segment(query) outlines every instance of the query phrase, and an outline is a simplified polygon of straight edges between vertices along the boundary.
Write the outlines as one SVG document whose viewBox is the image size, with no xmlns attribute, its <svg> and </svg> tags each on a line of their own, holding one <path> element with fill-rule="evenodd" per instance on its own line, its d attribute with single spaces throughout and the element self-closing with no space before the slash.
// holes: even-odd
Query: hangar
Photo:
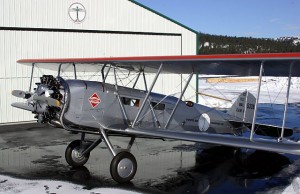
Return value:
<svg viewBox="0 0 300 194">
<path fill-rule="evenodd" d="M 33 117 L 31 113 L 14 108 L 9 105 L 19 100 L 11 96 L 11 90 L 15 89 L 28 90 L 31 72 L 31 68 L 15 63 L 18 59 L 29 58 L 105 57 L 132 56 L 184 55 L 197 55 L 197 43 L 198 33 L 195 31 L 133 0 L 68 0 L 64 1 L 60 0 L 0 0 L 0 63 L 1 67 L 0 74 L 0 124 L 27 121 L 32 121 Z M 162 75 L 160 81 L 161 87 L 155 91 L 167 91 L 169 87 L 175 87 L 181 82 L 177 75 Z M 195 92 L 187 91 L 191 98 L 195 99 Z M 193 80 L 193 85 L 196 85 L 196 79 Z"/>
</svg>

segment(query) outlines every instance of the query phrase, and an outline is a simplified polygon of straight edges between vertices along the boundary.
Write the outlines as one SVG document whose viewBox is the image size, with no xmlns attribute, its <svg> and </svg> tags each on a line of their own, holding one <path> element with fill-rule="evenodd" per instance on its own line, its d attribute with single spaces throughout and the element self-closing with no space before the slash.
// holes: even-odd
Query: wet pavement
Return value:
<svg viewBox="0 0 300 194">
<path fill-rule="evenodd" d="M 292 182 L 294 178 L 300 176 L 300 157 L 245 149 L 239 150 L 232 148 L 199 144 L 181 141 L 169 141 L 142 139 L 137 139 L 132 148 L 132 152 L 135 156 L 138 164 L 137 174 L 130 184 L 120 185 L 113 181 L 110 175 L 109 168 L 112 157 L 103 142 L 92 152 L 89 160 L 83 168 L 71 168 L 66 162 L 64 157 L 65 149 L 70 142 L 80 138 L 80 134 L 71 134 L 65 130 L 38 124 L 23 124 L 21 125 L 0 126 L 0 174 L 25 179 L 43 179 L 60 180 L 78 184 L 87 189 L 102 187 L 122 188 L 144 193 L 279 193 Z M 126 148 L 130 138 L 118 137 L 111 137 L 113 146 Z M 87 136 L 88 139 L 96 139 L 96 136 Z"/>
</svg>

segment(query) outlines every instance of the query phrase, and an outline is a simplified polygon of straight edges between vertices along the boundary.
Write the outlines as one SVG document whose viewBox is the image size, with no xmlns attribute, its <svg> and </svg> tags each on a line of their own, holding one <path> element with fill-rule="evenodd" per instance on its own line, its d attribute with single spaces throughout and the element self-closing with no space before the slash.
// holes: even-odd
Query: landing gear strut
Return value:
<svg viewBox="0 0 300 194">
<path fill-rule="evenodd" d="M 127 147 L 127 149 L 123 150 L 118 150 L 114 149 L 104 130 L 100 127 L 100 131 L 102 135 L 103 139 L 110 151 L 113 156 L 113 158 L 110 165 L 110 172 L 112 177 L 116 182 L 121 183 L 125 183 L 131 181 L 134 177 L 136 173 L 137 169 L 137 163 L 135 158 L 130 152 L 130 150 L 135 140 L 135 137 L 132 137 Z"/>
<path fill-rule="evenodd" d="M 129 152 L 136 138 L 132 137 L 126 149 L 114 149 L 104 130 L 100 128 L 101 137 L 92 143 L 84 140 L 86 134 L 82 133 L 81 140 L 76 140 L 70 143 L 67 148 L 65 152 L 65 157 L 68 164 L 73 167 L 79 167 L 84 165 L 88 160 L 91 152 L 96 146 L 100 144 L 102 140 L 104 141 L 113 156 L 110 166 L 110 173 L 112 177 L 116 182 L 121 183 L 126 183 L 132 180 L 136 174 L 137 168 L 137 162 L 134 156 Z"/>
</svg>

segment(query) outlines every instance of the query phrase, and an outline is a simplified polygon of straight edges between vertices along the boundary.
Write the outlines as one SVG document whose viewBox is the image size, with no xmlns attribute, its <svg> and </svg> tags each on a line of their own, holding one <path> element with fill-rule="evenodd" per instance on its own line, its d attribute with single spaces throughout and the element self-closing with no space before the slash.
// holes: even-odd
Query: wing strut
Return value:
<svg viewBox="0 0 300 194">
<path fill-rule="evenodd" d="M 77 76 L 76 67 L 75 63 L 73 63 L 74 77 L 77 81 Z"/>
<path fill-rule="evenodd" d="M 35 63 L 32 63 L 32 68 L 30 80 L 29 91 L 30 93 L 31 91 L 33 78 L 34 69 Z"/>
<path fill-rule="evenodd" d="M 123 104 L 120 97 L 118 87 L 116 73 L 116 68 L 114 68 L 114 72 L 115 86 L 116 91 L 117 95 L 116 93 L 121 109 L 127 123 L 128 124 L 130 124 L 130 120 L 129 120 Z"/>
<path fill-rule="evenodd" d="M 256 118 L 258 106 L 257 106 L 259 101 L 260 93 L 262 78 L 263 69 L 264 65 L 264 61 L 262 61 L 260 67 L 259 82 L 258 88 L 256 101 L 255 106 L 253 118 L 252 124 L 250 137 L 250 141 L 253 141 L 253 137 L 255 128 Z"/>
<path fill-rule="evenodd" d="M 145 91 L 148 91 L 146 77 L 145 76 L 144 69 L 143 71 L 143 76 L 145 88 Z"/>
<path fill-rule="evenodd" d="M 154 109 L 152 105 L 150 100 L 148 99 L 149 106 L 155 120 L 155 122 L 158 128 L 162 127 L 161 126 L 159 120 L 158 120 L 156 115 L 154 111 Z"/>
<path fill-rule="evenodd" d="M 104 70 L 107 64 L 104 64 L 101 70 L 102 80 L 103 83 L 105 83 L 105 79 Z"/>
<path fill-rule="evenodd" d="M 141 72 L 140 70 L 135 81 L 132 88 L 134 89 L 138 81 L 141 74 Z"/>
<path fill-rule="evenodd" d="M 286 120 L 286 116 L 288 105 L 289 96 L 290 92 L 291 78 L 292 71 L 294 63 L 293 61 L 290 65 L 289 75 L 288 80 L 288 84 L 286 98 L 285 107 L 284 111 L 283 120 L 281 134 L 280 139 L 279 137 L 278 141 L 282 141 L 283 140 L 285 125 Z"/>
<path fill-rule="evenodd" d="M 132 127 L 134 127 L 144 107 L 149 97 L 150 93 L 151 93 L 153 88 L 155 84 L 162 69 L 163 65 L 163 63 L 161 63 L 161 64 L 151 85 L 148 91 L 142 104 L 139 111 L 138 112 L 135 119 L 134 120 L 133 124 L 132 122 Z"/>
<path fill-rule="evenodd" d="M 63 64 L 61 63 L 60 63 L 58 68 L 58 72 L 57 77 L 60 77 L 61 72 L 61 68 Z"/>
<path fill-rule="evenodd" d="M 57 77 L 60 77 L 62 72 L 62 69 L 63 65 L 67 64 L 65 63 L 60 63 L 58 67 L 57 73 Z M 75 80 L 77 80 L 77 76 L 76 63 L 72 63 L 74 76 Z"/>
<path fill-rule="evenodd" d="M 103 82 L 104 80 L 104 84 L 106 80 L 111 68 L 111 63 L 104 77 L 104 78 Z"/>
<path fill-rule="evenodd" d="M 244 113 L 243 118 L 243 122 L 245 122 L 247 109 L 248 99 L 248 95 L 249 93 L 247 89 L 246 91 L 246 99 L 245 97 L 246 101 L 244 107 Z"/>
<path fill-rule="evenodd" d="M 193 72 L 192 72 L 189 77 L 188 80 L 185 85 L 183 90 L 182 90 L 181 94 L 176 103 L 175 106 L 172 111 L 169 117 L 169 119 L 168 119 L 164 128 L 167 129 L 170 122 L 173 117 L 174 114 L 178 106 L 178 105 L 184 94 L 193 76 Z"/>
</svg>

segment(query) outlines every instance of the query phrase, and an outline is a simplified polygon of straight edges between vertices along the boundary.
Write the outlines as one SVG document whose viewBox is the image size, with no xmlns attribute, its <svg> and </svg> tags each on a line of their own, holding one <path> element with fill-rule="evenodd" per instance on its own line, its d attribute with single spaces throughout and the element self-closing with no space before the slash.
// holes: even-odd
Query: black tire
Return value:
<svg viewBox="0 0 300 194">
<path fill-rule="evenodd" d="M 65 154 L 65 158 L 68 164 L 73 167 L 80 167 L 84 165 L 88 160 L 90 155 L 90 153 L 89 153 L 85 155 L 80 155 L 80 151 L 81 153 L 84 149 L 85 148 L 81 147 L 81 141 L 79 140 L 75 140 L 71 142 L 66 149 Z"/>
<path fill-rule="evenodd" d="M 134 177 L 136 173 L 137 169 L 137 163 L 135 158 L 131 153 L 124 151 L 123 151 L 119 153 L 112 159 L 110 166 L 110 172 L 112 177 L 116 182 L 121 183 L 126 183 L 132 180 Z"/>
</svg>

